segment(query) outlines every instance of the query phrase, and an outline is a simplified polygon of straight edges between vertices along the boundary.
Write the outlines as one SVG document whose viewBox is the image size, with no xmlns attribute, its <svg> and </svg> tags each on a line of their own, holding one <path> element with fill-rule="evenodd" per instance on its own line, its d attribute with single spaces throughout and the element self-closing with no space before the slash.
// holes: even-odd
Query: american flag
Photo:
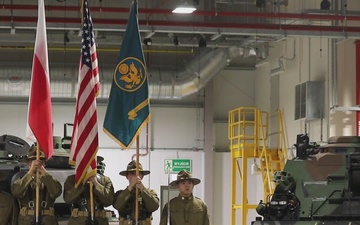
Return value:
<svg viewBox="0 0 360 225">
<path fill-rule="evenodd" d="M 98 149 L 98 130 L 97 119 L 96 100 L 99 90 L 99 78 L 98 65 L 92 20 L 88 4 L 88 0 L 83 0 L 82 5 L 82 31 L 81 54 L 79 69 L 78 84 L 78 93 L 76 101 L 76 110 L 74 120 L 74 124 L 71 145 L 69 162 L 71 165 L 75 165 L 76 172 L 75 176 L 76 180 L 76 187 L 83 181 L 96 174 L 96 163 L 95 159 Z"/>
</svg>

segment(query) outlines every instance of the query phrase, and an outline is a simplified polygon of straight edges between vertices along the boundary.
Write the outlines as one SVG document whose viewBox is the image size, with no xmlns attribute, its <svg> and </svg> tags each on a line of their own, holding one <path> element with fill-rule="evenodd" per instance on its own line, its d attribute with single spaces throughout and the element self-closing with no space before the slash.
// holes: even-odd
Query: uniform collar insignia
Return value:
<svg viewBox="0 0 360 225">
<path fill-rule="evenodd" d="M 184 200 L 192 200 L 192 195 L 188 197 L 186 197 L 182 196 L 181 199 Z"/>
</svg>

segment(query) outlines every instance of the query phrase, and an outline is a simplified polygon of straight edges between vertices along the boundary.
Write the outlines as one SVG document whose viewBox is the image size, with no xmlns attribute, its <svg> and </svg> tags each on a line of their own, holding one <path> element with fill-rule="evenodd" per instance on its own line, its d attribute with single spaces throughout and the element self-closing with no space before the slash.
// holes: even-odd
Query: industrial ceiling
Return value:
<svg viewBox="0 0 360 225">
<path fill-rule="evenodd" d="M 356 38 L 360 36 L 360 13 L 352 9 L 352 3 L 342 0 L 332 1 L 330 10 L 320 10 L 320 1 L 310 0 L 293 1 L 283 0 L 139 0 L 139 21 L 141 37 L 144 41 L 143 47 L 150 77 L 154 98 L 163 99 L 179 99 L 199 92 L 211 78 L 224 69 L 233 68 L 241 70 L 255 69 L 255 65 L 268 58 L 268 50 L 274 42 L 296 36 L 313 36 L 340 39 Z M 28 71 L 31 66 L 37 19 L 37 1 L 19 0 L 2 0 L 0 11 L 0 66 L 0 78 L 14 83 L 19 79 L 30 80 L 29 72 L 25 75 L 23 71 Z M 81 1 L 76 0 L 45 0 L 50 69 L 54 68 L 51 74 L 53 80 L 65 80 L 75 85 L 74 75 L 68 76 L 69 71 L 77 70 L 80 48 L 80 39 L 79 32 L 81 27 L 80 12 Z M 127 23 L 131 1 L 127 0 L 89 0 L 94 25 L 100 69 L 104 71 L 102 77 L 103 81 L 110 82 Z M 193 14 L 181 15 L 171 13 L 176 6 L 185 3 L 194 5 L 197 9 Z M 197 88 L 185 94 L 182 87 L 201 78 L 202 82 L 196 83 Z M 62 88 L 71 94 L 58 93 L 58 97 L 74 97 L 74 87 Z M 5 91 L 0 96 L 17 96 L 16 92 Z"/>
</svg>

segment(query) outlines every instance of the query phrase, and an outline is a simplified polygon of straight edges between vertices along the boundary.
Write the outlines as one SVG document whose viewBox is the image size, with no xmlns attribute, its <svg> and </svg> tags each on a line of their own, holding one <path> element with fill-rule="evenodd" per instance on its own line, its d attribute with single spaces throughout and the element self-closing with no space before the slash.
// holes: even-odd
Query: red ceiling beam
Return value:
<svg viewBox="0 0 360 225">
<path fill-rule="evenodd" d="M 245 17 L 266 18 L 289 19 L 303 19 L 316 20 L 349 21 L 360 21 L 360 15 L 349 15 L 345 16 L 343 15 L 321 14 L 314 14 L 306 13 L 308 14 L 294 13 L 281 13 L 259 12 L 246 12 L 216 11 L 212 10 L 208 11 L 202 10 L 197 10 L 191 15 L 200 16 L 225 17 Z M 129 8 L 102 7 L 91 7 L 91 11 L 93 12 L 124 13 L 129 14 Z M 2 9 L 15 10 L 26 10 L 37 11 L 37 5 L 20 5 L 2 4 L 1 7 Z M 139 14 L 172 14 L 172 9 L 155 9 L 139 8 Z M 49 5 L 45 7 L 47 11 L 76 11 L 80 12 L 80 8 L 77 6 L 51 6 Z"/>
</svg>

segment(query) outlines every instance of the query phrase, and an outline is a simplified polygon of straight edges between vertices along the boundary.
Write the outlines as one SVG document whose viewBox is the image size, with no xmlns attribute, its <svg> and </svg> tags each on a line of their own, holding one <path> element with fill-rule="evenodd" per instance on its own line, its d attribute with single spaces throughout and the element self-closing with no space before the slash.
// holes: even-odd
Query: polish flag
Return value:
<svg viewBox="0 0 360 225">
<path fill-rule="evenodd" d="M 28 109 L 28 116 L 26 138 L 37 143 L 44 153 L 48 160 L 53 154 L 52 110 L 51 101 L 50 84 L 48 60 L 48 53 L 47 42 L 44 0 L 38 0 L 38 18 L 36 35 L 32 69 L 30 91 Z"/>
</svg>

